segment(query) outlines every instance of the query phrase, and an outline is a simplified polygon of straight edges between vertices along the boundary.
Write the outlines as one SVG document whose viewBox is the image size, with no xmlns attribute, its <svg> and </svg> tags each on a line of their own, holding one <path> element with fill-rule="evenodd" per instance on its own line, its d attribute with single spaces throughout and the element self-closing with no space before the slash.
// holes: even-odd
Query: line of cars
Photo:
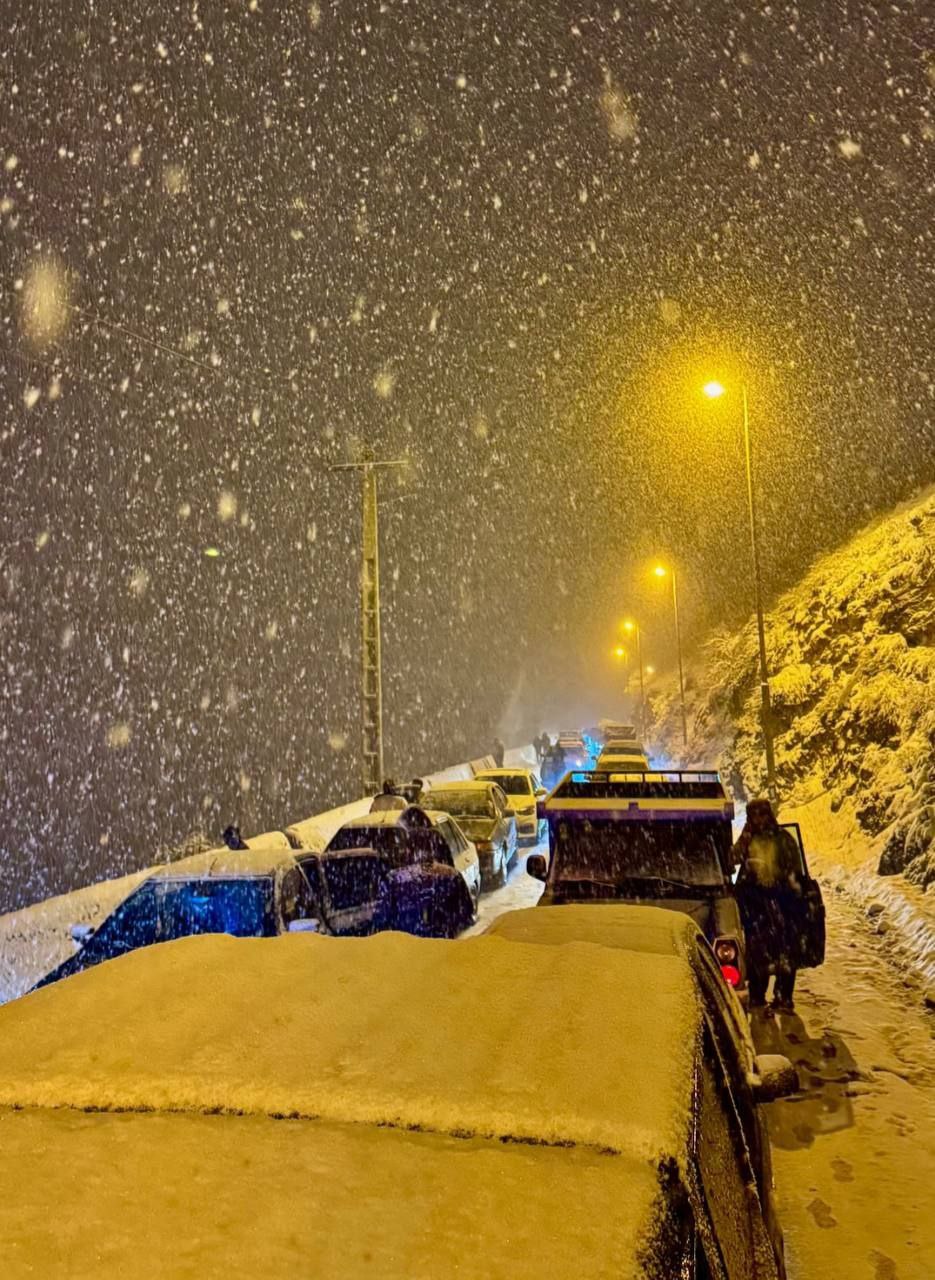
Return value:
<svg viewBox="0 0 935 1280">
<path fill-rule="evenodd" d="M 605 768 L 571 769 L 547 796 L 531 770 L 482 770 L 472 781 L 440 784 L 413 806 L 400 797 L 377 797 L 370 813 L 344 822 L 322 852 L 292 849 L 273 838 L 262 848 L 213 851 L 160 870 L 143 883 L 50 981 L 124 952 L 162 953 L 149 944 L 188 934 L 369 934 L 376 931 L 382 891 L 395 870 L 430 861 L 461 885 L 472 912 L 482 888 L 499 884 L 521 840 L 528 844 L 548 832 L 549 854 L 531 853 L 526 869 L 545 885 L 537 907 L 501 914 L 488 929 L 489 943 L 520 945 L 510 957 L 510 982 L 502 982 L 502 952 L 471 951 L 471 984 L 461 989 L 461 947 L 433 954 L 424 984 L 418 978 L 429 956 L 394 934 L 404 950 L 337 952 L 310 952 L 315 965 L 301 989 L 314 990 L 316 1041 L 359 1006 L 368 1067 L 353 1067 L 364 1040 L 343 1039 L 334 1066 L 306 1073 L 308 1080 L 340 1078 L 339 1105 L 333 1114 L 320 1090 L 303 1111 L 303 1090 L 275 1082 L 276 1113 L 306 1117 L 294 1141 L 315 1141 L 309 1125 L 341 1121 L 334 1139 L 336 1160 L 349 1144 L 347 1120 L 379 1126 L 401 1182 L 419 1181 L 433 1133 L 443 1135 L 436 1175 L 457 1184 L 471 1250 L 504 1250 L 504 1273 L 523 1274 L 530 1243 L 486 1226 L 491 1202 L 483 1181 L 458 1179 L 457 1144 L 467 1142 L 495 1180 L 506 1177 L 503 1152 L 530 1143 L 526 1171 L 544 1202 L 556 1177 L 579 1181 L 589 1149 L 601 1153 L 587 1175 L 590 1199 L 608 1193 L 609 1233 L 587 1231 L 588 1261 L 556 1262 L 577 1231 L 575 1215 L 551 1223 L 551 1274 L 603 1274 L 608 1267 L 649 1280 L 782 1280 L 785 1271 L 760 1103 L 795 1091 L 796 1072 L 785 1058 L 757 1056 L 740 1000 L 745 984 L 742 926 L 730 879 L 732 803 L 715 771 L 653 771 L 634 737 L 612 737 L 604 743 Z M 308 1191 L 320 1209 L 350 1222 L 362 1195 L 386 1231 L 396 1214 L 380 1199 L 371 1163 L 356 1161 L 353 1194 L 322 1185 Z M 427 1047 L 471 1061 L 477 1080 L 484 1055 L 491 1060 L 489 1115 L 457 1091 L 449 1073 L 426 1081 Z M 524 1071 L 514 1098 L 504 1066 L 518 1050 L 504 1045 L 515 1023 L 531 1038 L 542 1078 Z M 450 1274 L 435 1252 L 438 1231 L 413 1226 L 411 1273 Z M 373 1082 L 414 1054 L 415 1102 Z M 148 1064 L 137 1104 L 174 1109 Z M 0 1053 L 0 1106 L 34 1107 L 32 1086 L 9 1090 Z M 652 1175 L 641 1191 L 616 1179 L 631 1160 Z M 623 1081 L 631 1082 L 605 1116 L 589 1114 Z M 277 1057 L 267 1053 L 249 1079 L 254 1090 Z M 214 1081 L 205 1115 L 224 1108 L 222 1086 Z M 616 760 L 640 754 L 640 767 L 618 771 Z M 206 1175 L 223 1181 L 223 1152 Z M 526 961 L 530 947 L 543 949 L 541 961 Z M 278 1036 L 282 1017 L 259 1038 Z M 404 989 L 412 1008 L 393 1004 Z M 824 929 L 809 962 L 818 964 Z"/>
<path fill-rule="evenodd" d="M 473 779 L 442 783 L 424 794 L 421 804 L 408 804 L 402 796 L 376 797 L 369 813 L 345 821 L 321 851 L 292 847 L 285 835 L 274 832 L 247 842 L 254 847 L 236 851 L 224 847 L 195 855 L 154 871 L 95 930 L 77 925 L 71 932 L 78 949 L 39 981 L 39 988 L 141 947 L 198 934 L 226 933 L 236 936 L 273 936 L 288 932 L 317 932 L 332 936 L 364 936 L 387 927 L 401 927 L 401 892 L 417 898 L 415 930 L 431 935 L 456 936 L 474 920 L 482 892 L 503 886 L 521 844 L 534 844 L 545 825 L 536 809 L 545 792 L 535 771 L 519 767 L 483 770 Z M 414 866 L 422 869 L 406 888 L 398 873 Z M 464 884 L 461 892 L 450 882 L 454 871 Z"/>
</svg>

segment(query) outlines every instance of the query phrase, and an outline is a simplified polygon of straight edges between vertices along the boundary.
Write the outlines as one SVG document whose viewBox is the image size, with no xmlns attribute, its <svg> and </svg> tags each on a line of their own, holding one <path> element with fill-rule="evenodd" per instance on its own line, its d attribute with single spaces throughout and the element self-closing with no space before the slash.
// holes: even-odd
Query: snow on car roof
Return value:
<svg viewBox="0 0 935 1280">
<path fill-rule="evenodd" d="M 279 869 L 294 866 L 297 851 L 289 847 L 266 847 L 232 850 L 223 846 L 218 848 L 199 853 L 158 868 L 147 879 L 152 880 L 270 875 Z"/>
<path fill-rule="evenodd" d="M 548 1276 L 632 1280 L 647 1274 L 638 1262 L 653 1219 L 661 1219 L 658 1180 L 650 1163 L 593 1152 L 467 1139 L 365 1126 L 251 1117 L 162 1114 L 88 1114 L 66 1110 L 0 1111 L 4 1158 L 0 1165 L 5 1276 L 67 1276 L 74 1280 L 95 1280 L 102 1275 L 174 1280 L 180 1275 L 338 1277 L 342 1280 L 492 1280 L 541 1280 Z"/>
<path fill-rule="evenodd" d="M 224 1111 L 395 1126 L 447 1134 L 584 1146 L 649 1159 L 683 1152 L 689 1126 L 697 1023 L 695 983 L 684 957 L 613 949 L 581 943 L 546 948 L 483 935 L 454 943 L 387 932 L 363 940 L 298 934 L 266 939 L 205 935 L 141 949 L 38 990 L 0 1009 L 0 1105 L 138 1110 Z"/>
<path fill-rule="evenodd" d="M 608 903 L 593 903 L 519 909 L 502 913 L 484 933 L 513 941 L 557 945 L 576 942 L 594 943 L 649 955 L 686 956 L 701 934 L 697 925 L 687 914 L 662 908 Z"/>
<path fill-rule="evenodd" d="M 503 776 L 510 776 L 518 774 L 522 774 L 533 775 L 535 771 L 530 767 L 524 765 L 506 766 L 498 768 L 486 768 L 478 772 L 474 781 L 488 781 Z"/>
</svg>

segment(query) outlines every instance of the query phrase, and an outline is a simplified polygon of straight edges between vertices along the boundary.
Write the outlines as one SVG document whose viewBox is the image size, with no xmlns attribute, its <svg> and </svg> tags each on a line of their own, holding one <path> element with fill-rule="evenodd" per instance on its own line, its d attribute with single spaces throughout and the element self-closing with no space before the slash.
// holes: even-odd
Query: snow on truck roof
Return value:
<svg viewBox="0 0 935 1280">
<path fill-rule="evenodd" d="M 654 1162 L 683 1152 L 688 1131 L 698 1013 L 693 977 L 684 956 L 575 943 L 547 948 L 483 935 L 455 943 L 390 933 L 364 939 L 324 938 L 304 933 L 260 940 L 207 934 L 142 949 L 34 992 L 0 1009 L 0 1106 L 135 1111 L 234 1112 L 241 1115 L 305 1117 L 333 1124 L 380 1125 L 460 1137 L 577 1146 Z"/>
</svg>

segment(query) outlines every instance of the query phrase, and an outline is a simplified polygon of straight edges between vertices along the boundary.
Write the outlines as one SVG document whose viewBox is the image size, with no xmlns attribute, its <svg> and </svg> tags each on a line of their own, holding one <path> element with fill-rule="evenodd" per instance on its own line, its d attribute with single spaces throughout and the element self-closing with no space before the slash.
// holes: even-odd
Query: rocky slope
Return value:
<svg viewBox="0 0 935 1280">
<path fill-rule="evenodd" d="M 935 491 L 930 490 L 864 530 L 838 550 L 820 559 L 797 586 L 780 597 L 766 619 L 779 788 L 785 802 L 800 802 L 825 790 L 832 808 L 849 807 L 863 831 L 880 850 L 879 869 L 882 874 L 901 874 L 924 890 L 935 884 Z M 688 674 L 690 740 L 687 752 L 681 752 L 677 697 L 667 688 L 654 704 L 655 729 L 651 746 L 686 762 L 717 761 L 739 795 L 766 791 L 760 736 L 756 635 L 753 619 L 739 632 L 718 631 L 710 635 Z"/>
</svg>

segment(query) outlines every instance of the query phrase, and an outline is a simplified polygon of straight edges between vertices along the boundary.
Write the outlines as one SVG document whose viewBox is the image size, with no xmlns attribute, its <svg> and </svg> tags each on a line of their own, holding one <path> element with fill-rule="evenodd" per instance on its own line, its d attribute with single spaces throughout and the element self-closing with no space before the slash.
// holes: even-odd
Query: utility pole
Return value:
<svg viewBox="0 0 935 1280">
<path fill-rule="evenodd" d="M 365 794 L 374 795 L 380 790 L 384 775 L 382 719 L 382 690 L 377 469 L 407 466 L 407 460 L 377 461 L 372 451 L 366 450 L 361 461 L 332 465 L 330 471 L 360 471 L 362 483 L 362 555 L 360 579 L 361 591 L 361 696 L 362 718 L 362 781 Z"/>
<path fill-rule="evenodd" d="M 761 704 L 761 720 L 766 762 L 768 793 L 774 804 L 778 799 L 772 731 L 772 716 L 762 596 L 753 471 L 747 388 L 743 382 L 742 395 L 744 446 L 752 561 L 753 569 L 755 606 L 757 625 Z"/>
</svg>

